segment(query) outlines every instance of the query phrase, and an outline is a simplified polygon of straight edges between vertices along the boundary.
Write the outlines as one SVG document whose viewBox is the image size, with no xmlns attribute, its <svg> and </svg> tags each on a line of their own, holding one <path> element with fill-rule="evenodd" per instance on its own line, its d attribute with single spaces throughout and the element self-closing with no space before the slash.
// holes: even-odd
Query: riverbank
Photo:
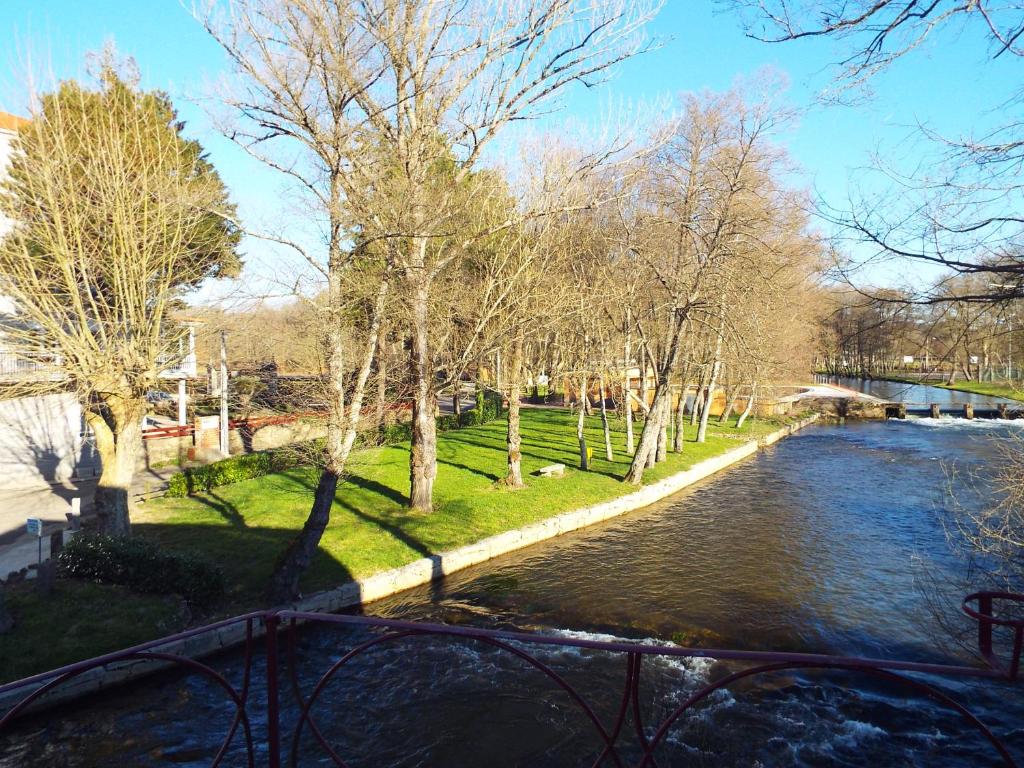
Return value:
<svg viewBox="0 0 1024 768">
<path fill-rule="evenodd" d="M 676 466 L 684 462 L 690 465 L 681 471 L 667 472 L 652 473 L 651 482 L 639 490 L 617 483 L 618 492 L 611 500 L 578 508 L 571 507 L 569 512 L 543 518 L 534 524 L 507 529 L 502 533 L 477 539 L 460 547 L 439 550 L 434 554 L 416 559 L 401 566 L 345 582 L 333 589 L 322 591 L 300 602 L 299 607 L 304 610 L 333 611 L 375 600 L 529 545 L 648 505 L 729 466 L 755 453 L 760 445 L 769 445 L 814 421 L 816 415 L 781 427 L 762 422 L 739 440 L 718 434 L 712 445 L 687 444 L 690 455 L 674 456 Z M 60 698 L 72 697 L 147 671 L 136 663 L 131 669 L 98 670 L 86 674 L 67 687 Z M 187 650 L 188 656 L 203 656 L 243 641 L 237 627 L 189 640 L 182 648 L 166 647 L 162 649 L 170 653 Z M 699 461 L 693 461 L 693 454 L 699 446 L 713 454 Z M 13 649 L 0 647 L 0 658 L 10 661 L 13 657 L 8 651 Z M 9 705 L 15 700 L 12 692 L 2 699 Z M 537 479 L 556 484 L 560 479 Z M 29 654 L 33 649 L 22 647 Z"/>
<path fill-rule="evenodd" d="M 874 376 L 875 380 L 930 386 L 941 389 L 975 394 L 1024 402 L 1024 389 L 1009 383 L 999 382 L 958 381 L 951 384 L 912 376 Z"/>
</svg>

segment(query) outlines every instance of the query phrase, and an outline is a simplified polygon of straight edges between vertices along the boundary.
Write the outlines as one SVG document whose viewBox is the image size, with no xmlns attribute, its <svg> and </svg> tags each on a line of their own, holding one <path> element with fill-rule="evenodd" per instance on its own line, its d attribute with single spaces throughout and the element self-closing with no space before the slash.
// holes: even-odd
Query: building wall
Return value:
<svg viewBox="0 0 1024 768">
<path fill-rule="evenodd" d="M 93 477 L 99 470 L 99 460 L 91 444 L 84 436 L 84 427 L 81 407 L 73 393 L 62 393 L 0 400 L 0 489 L 7 490 L 43 487 L 50 483 L 64 481 L 74 477 Z"/>
</svg>

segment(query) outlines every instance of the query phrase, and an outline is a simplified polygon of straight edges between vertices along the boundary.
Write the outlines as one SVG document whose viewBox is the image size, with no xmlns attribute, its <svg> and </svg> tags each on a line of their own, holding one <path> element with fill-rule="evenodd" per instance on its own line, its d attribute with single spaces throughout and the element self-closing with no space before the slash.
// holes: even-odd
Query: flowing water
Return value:
<svg viewBox="0 0 1024 768">
<path fill-rule="evenodd" d="M 489 627 L 515 627 L 569 637 L 641 639 L 692 646 L 809 651 L 917 660 L 964 661 L 964 652 L 941 642 L 956 611 L 942 600 L 962 595 L 963 566 L 950 554 L 939 516 L 947 500 L 947 470 L 981 468 L 1024 422 L 966 421 L 942 418 L 811 427 L 721 474 L 655 506 L 488 563 L 367 607 L 371 614 Z M 509 653 L 469 642 L 417 638 L 379 647 L 357 658 L 327 685 L 314 710 L 318 726 L 350 766 L 590 766 L 600 752 L 600 739 L 582 713 L 548 680 Z M 900 688 L 853 676 L 789 673 L 721 690 L 672 728 L 656 755 L 659 766 L 812 766 L 995 765 L 999 761 L 964 722 Z M 207 765 L 233 710 L 225 698 L 199 679 L 168 678 L 28 721 L 0 751 L 0 766 Z M 641 678 L 641 713 L 648 732 L 688 694 L 739 665 L 689 658 L 645 660 Z M 621 696 L 626 660 L 598 652 L 534 647 L 537 656 L 576 685 L 610 728 Z M 988 723 L 1024 758 L 1024 687 L 953 680 L 941 684 Z M 298 675 L 307 693 L 334 658 L 369 636 L 366 631 L 311 628 L 302 632 Z M 332 765 L 306 734 L 297 765 Z M 237 678 L 241 667 L 236 653 L 217 661 Z M 952 484 L 964 503 L 980 503 L 954 477 Z M 295 704 L 287 690 L 283 696 L 285 719 L 294 719 Z M 630 738 L 622 738 L 624 760 L 639 755 Z M 224 764 L 244 765 L 239 741 Z M 257 674 L 252 694 L 260 702 L 264 687 Z M 257 736 L 264 731 L 255 712 Z"/>
</svg>

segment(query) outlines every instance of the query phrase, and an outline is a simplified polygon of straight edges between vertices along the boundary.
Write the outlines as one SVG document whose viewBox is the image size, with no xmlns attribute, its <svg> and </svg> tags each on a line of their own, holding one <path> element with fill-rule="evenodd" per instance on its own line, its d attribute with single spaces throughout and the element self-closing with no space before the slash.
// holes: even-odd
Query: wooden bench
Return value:
<svg viewBox="0 0 1024 768">
<path fill-rule="evenodd" d="M 543 467 L 537 470 L 537 475 L 544 477 L 559 477 L 564 475 L 565 465 L 560 463 L 553 464 Z"/>
</svg>

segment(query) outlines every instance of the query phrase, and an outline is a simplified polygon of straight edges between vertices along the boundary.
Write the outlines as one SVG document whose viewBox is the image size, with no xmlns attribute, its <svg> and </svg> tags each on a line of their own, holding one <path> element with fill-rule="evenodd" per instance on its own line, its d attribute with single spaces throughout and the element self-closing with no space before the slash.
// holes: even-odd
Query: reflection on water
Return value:
<svg viewBox="0 0 1024 768">
<path fill-rule="evenodd" d="M 958 654 L 937 642 L 944 632 L 917 583 L 925 575 L 959 596 L 960 565 L 950 557 L 937 513 L 945 499 L 944 463 L 975 467 L 995 457 L 997 441 L 1024 424 L 912 419 L 808 429 L 721 475 L 652 508 L 510 555 L 368 607 L 374 614 L 479 625 L 710 646 L 818 651 L 924 660 L 950 660 Z M 509 654 L 470 643 L 419 639 L 386 646 L 357 659 L 328 685 L 316 708 L 316 721 L 352 766 L 589 766 L 601 750 L 592 725 L 551 683 Z M 790 673 L 767 681 L 729 686 L 673 728 L 657 756 L 661 766 L 880 765 L 990 765 L 996 762 L 960 721 L 899 689 L 861 679 Z M 99 709 L 31 723 L 16 745 L 0 748 L 0 766 L 204 765 L 231 712 L 228 704 L 201 680 L 169 680 L 108 698 Z M 666 716 L 684 696 L 735 667 L 697 659 L 652 659 L 643 666 L 641 715 L 648 727 Z M 599 653 L 546 648 L 537 654 L 584 692 L 605 724 L 613 722 L 624 677 L 624 660 Z M 954 681 L 943 685 L 964 700 L 1024 755 L 1024 690 Z M 365 632 L 319 628 L 303 632 L 298 674 L 307 693 L 329 662 L 366 636 Z M 298 765 L 330 765 L 307 737 Z M 635 741 L 627 737 L 623 757 L 638 757 Z M 244 765 L 237 744 L 226 765 Z M 285 716 L 294 717 L 296 703 L 285 694 Z M 227 667 L 237 676 L 240 664 L 229 657 Z"/>
<path fill-rule="evenodd" d="M 943 407 L 971 404 L 979 408 L 995 408 L 997 404 L 1003 403 L 1020 406 L 1019 401 L 987 395 L 949 390 L 932 386 L 899 382 L 819 375 L 815 378 L 821 383 L 829 383 L 838 385 L 892 402 L 903 402 L 915 406 L 923 406 L 936 403 Z"/>
</svg>

